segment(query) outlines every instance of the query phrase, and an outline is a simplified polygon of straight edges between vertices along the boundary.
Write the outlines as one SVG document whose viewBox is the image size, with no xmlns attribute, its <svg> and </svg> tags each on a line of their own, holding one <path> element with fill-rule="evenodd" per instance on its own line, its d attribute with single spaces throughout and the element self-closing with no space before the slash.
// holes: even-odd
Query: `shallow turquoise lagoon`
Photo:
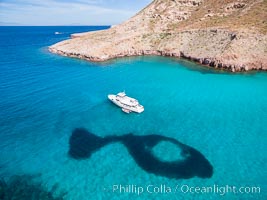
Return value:
<svg viewBox="0 0 267 200">
<path fill-rule="evenodd" d="M 125 199 L 267 199 L 267 177 L 267 73 L 257 72 L 235 74 L 214 71 L 187 61 L 171 58 L 147 56 L 118 59 L 102 63 L 95 63 L 53 55 L 46 50 L 49 45 L 68 38 L 70 33 L 99 29 L 108 27 L 0 27 L 0 55 L 0 177 L 8 181 L 11 177 L 26 175 L 30 177 L 56 196 L 65 191 L 66 200 Z M 121 142 L 108 143 L 80 160 L 69 155 L 73 138 L 78 128 L 82 128 L 84 133 L 91 133 L 97 144 L 99 137 L 122 136 L 132 133 L 136 137 L 154 134 L 174 139 L 199 151 L 213 168 L 211 177 L 202 178 L 198 176 L 187 178 L 173 178 L 155 173 L 150 173 L 138 164 L 126 145 Z M 106 99 L 108 94 L 124 91 L 130 96 L 137 98 L 146 110 L 141 114 L 126 114 Z M 185 159 L 180 155 L 181 148 L 167 142 L 161 142 L 149 151 L 158 159 L 167 162 Z M 260 193 L 223 193 L 226 185 L 238 187 L 260 187 Z M 186 191 L 188 187 L 215 187 L 217 192 L 196 194 Z M 139 194 L 135 191 L 143 187 L 143 193 Z M 54 31 L 61 31 L 61 35 L 55 35 Z M 112 191 L 121 185 L 121 190 Z M 82 138 L 81 146 L 85 146 Z M 168 187 L 172 191 L 167 193 Z"/>
</svg>

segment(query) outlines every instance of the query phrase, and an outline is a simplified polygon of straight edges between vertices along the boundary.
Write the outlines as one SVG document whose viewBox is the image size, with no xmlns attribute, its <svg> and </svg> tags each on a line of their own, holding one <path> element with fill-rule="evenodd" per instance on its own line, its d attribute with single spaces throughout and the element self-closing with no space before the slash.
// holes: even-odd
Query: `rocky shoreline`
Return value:
<svg viewBox="0 0 267 200">
<path fill-rule="evenodd" d="M 202 65 L 211 67 L 217 69 L 222 69 L 227 70 L 232 72 L 236 72 L 254 70 L 267 70 L 267 69 L 260 67 L 261 68 L 254 67 L 256 68 L 248 68 L 247 66 L 237 65 L 225 64 L 213 58 L 198 58 L 184 55 L 184 53 L 180 51 L 180 54 L 170 52 L 155 50 L 143 50 L 136 52 L 136 51 L 119 54 L 111 57 L 111 56 L 103 58 L 83 55 L 74 53 L 68 53 L 58 50 L 52 49 L 54 48 L 49 48 L 50 52 L 60 55 L 68 57 L 77 58 L 89 61 L 96 62 L 102 62 L 113 59 L 118 58 L 136 56 L 142 56 L 149 55 L 160 56 L 171 57 L 182 58 L 198 63 Z"/>
<path fill-rule="evenodd" d="M 92 56 L 82 55 L 78 53 L 69 53 L 59 50 L 50 47 L 49 50 L 51 52 L 59 55 L 68 57 L 77 58 L 93 62 L 102 62 L 117 58 L 127 57 L 138 56 L 152 55 L 156 56 L 173 57 L 186 59 L 202 65 L 210 67 L 216 69 L 221 69 L 233 72 L 238 72 L 254 70 L 260 70 L 267 71 L 267 66 L 259 62 L 259 66 L 254 63 L 253 62 L 251 66 L 239 64 L 232 64 L 228 62 L 224 63 L 219 60 L 215 58 L 207 58 L 193 57 L 189 55 L 186 55 L 182 52 L 178 53 L 174 53 L 165 51 L 155 50 L 143 50 L 127 52 L 116 55 L 109 56 L 103 57 L 96 57 Z"/>
<path fill-rule="evenodd" d="M 194 16 L 194 12 L 198 11 L 205 2 L 199 0 L 195 1 L 189 0 L 175 0 L 177 1 L 167 0 L 163 1 L 159 0 L 155 0 L 149 6 L 127 21 L 121 24 L 106 30 L 85 33 L 73 34 L 71 39 L 63 41 L 49 47 L 50 52 L 70 57 L 73 57 L 95 62 L 99 62 L 122 57 L 146 55 L 154 55 L 184 58 L 215 69 L 222 69 L 235 72 L 254 70 L 267 70 L 267 35 L 259 31 L 242 28 L 210 27 L 202 28 L 192 28 L 190 23 L 183 28 L 168 28 L 175 25 L 171 24 L 176 17 L 177 23 L 181 24 L 186 22 Z M 241 4 L 244 6 L 237 6 L 238 12 L 247 12 L 249 4 Z M 167 13 L 158 15 L 162 9 Z M 211 16 L 205 15 L 209 21 Z M 205 19 L 201 18 L 201 23 Z M 154 20 L 160 17 L 160 19 Z"/>
</svg>

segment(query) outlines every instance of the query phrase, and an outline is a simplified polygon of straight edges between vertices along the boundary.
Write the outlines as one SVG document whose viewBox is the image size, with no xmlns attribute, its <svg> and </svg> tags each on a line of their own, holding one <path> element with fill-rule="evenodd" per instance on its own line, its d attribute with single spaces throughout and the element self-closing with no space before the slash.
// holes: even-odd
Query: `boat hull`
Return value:
<svg viewBox="0 0 267 200">
<path fill-rule="evenodd" d="M 117 101 L 116 95 L 108 95 L 108 99 L 111 101 L 116 105 L 122 108 L 138 113 L 140 113 L 144 111 L 144 107 L 139 106 L 137 107 L 130 106 L 123 104 L 118 100 Z"/>
</svg>

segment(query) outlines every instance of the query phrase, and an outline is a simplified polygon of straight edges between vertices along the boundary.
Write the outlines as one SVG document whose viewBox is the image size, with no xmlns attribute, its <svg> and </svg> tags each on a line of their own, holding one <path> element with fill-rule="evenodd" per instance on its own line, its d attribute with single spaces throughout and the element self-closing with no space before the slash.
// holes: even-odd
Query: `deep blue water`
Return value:
<svg viewBox="0 0 267 200">
<path fill-rule="evenodd" d="M 267 177 L 267 72 L 239 74 L 213 71 L 187 61 L 171 58 L 149 56 L 118 59 L 102 63 L 94 63 L 55 55 L 48 52 L 48 46 L 68 38 L 73 33 L 101 29 L 109 27 L 0 27 L 0 178 L 7 180 L 13 176 L 29 175 L 42 184 L 47 191 L 53 190 L 55 196 L 62 191 L 66 191 L 65 199 L 87 200 L 92 199 L 267 199 Z M 212 176 L 204 178 L 198 176 L 175 178 L 168 167 L 160 169 L 164 174 L 150 172 L 141 165 L 150 164 L 150 158 L 140 155 L 144 143 L 152 141 L 152 134 L 158 134 L 157 138 L 166 137 L 174 139 L 195 149 L 203 155 L 203 159 L 199 159 L 184 172 L 197 171 L 206 160 L 213 167 Z M 123 90 L 130 96 L 136 97 L 146 109 L 142 114 L 126 114 L 107 100 L 108 93 L 116 93 Z M 251 187 L 260 187 L 260 194 L 208 193 L 210 194 L 184 193 L 178 189 L 184 185 L 195 187 L 222 186 Z M 160 160 L 167 162 L 185 159 L 180 156 L 181 147 L 162 141 L 150 149 L 143 148 Z M 113 191 L 112 187 L 119 184 L 123 186 L 132 185 L 145 188 L 149 185 L 171 187 L 172 193 L 151 193 L 145 192 L 141 194 Z M 120 142 L 101 144 L 106 136 L 119 137 L 130 133 L 134 133 L 133 137 L 125 138 Z M 80 159 L 67 152 L 72 148 L 86 148 L 78 151 L 91 152 Z M 137 162 L 137 157 L 143 160 L 141 164 Z M 200 174 L 208 169 L 203 167 Z M 98 148 L 89 151 L 94 145 Z M 55 36 L 55 32 L 63 33 Z"/>
</svg>

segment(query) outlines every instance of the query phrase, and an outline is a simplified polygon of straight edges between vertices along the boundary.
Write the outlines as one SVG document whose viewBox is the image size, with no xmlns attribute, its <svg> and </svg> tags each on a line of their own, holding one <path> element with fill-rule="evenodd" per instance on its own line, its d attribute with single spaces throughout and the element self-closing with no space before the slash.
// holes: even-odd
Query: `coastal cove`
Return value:
<svg viewBox="0 0 267 200">
<path fill-rule="evenodd" d="M 0 27 L 1 58 L 0 65 L 0 179 L 5 181 L 22 179 L 28 182 L 40 183 L 39 190 L 51 191 L 54 198 L 63 194 L 65 200 L 126 199 L 217 199 L 222 196 L 218 193 L 208 193 L 202 194 L 164 191 L 174 191 L 176 186 L 207 187 L 219 188 L 226 185 L 237 186 L 260 187 L 262 192 L 238 195 L 231 193 L 224 194 L 223 199 L 266 199 L 266 186 L 267 119 L 267 73 L 263 71 L 234 73 L 208 68 L 186 60 L 172 57 L 152 56 L 139 56 L 118 58 L 103 62 L 90 62 L 80 59 L 65 57 L 50 53 L 48 49 L 52 44 L 69 39 L 71 34 L 81 32 L 108 29 L 109 27 L 72 26 L 55 26 L 51 27 Z M 108 94 L 124 91 L 131 96 L 137 98 L 146 110 L 141 114 L 125 114 L 107 99 Z M 179 173 L 175 174 L 169 169 L 159 171 L 149 168 L 148 161 L 165 163 L 176 159 L 183 161 L 178 163 Z M 150 191 L 159 188 L 158 192 L 144 192 L 139 195 L 134 192 L 121 192 L 112 189 L 122 187 L 128 188 L 143 188 Z M 197 163 L 186 174 L 180 164 L 186 163 L 186 158 L 192 158 Z M 16 181 L 17 190 L 25 186 L 22 181 Z M 140 156 L 140 152 L 146 155 L 145 160 Z M 166 141 L 170 141 L 174 143 L 170 146 Z M 139 148 L 133 149 L 132 143 Z M 151 147 L 149 152 L 145 147 Z M 156 141 L 152 145 L 149 141 Z M 171 168 L 175 165 L 167 165 Z"/>
<path fill-rule="evenodd" d="M 231 72 L 262 71 L 260 70 L 266 71 L 267 67 L 265 57 L 258 57 L 255 55 L 249 55 L 254 53 L 252 52 L 247 52 L 247 56 L 257 57 L 256 61 L 245 65 L 242 60 L 237 61 L 237 55 L 227 55 L 227 58 L 212 56 L 205 56 L 205 54 L 209 54 L 209 51 L 217 52 L 219 48 L 223 49 L 230 45 L 232 41 L 240 39 L 238 46 L 241 48 L 246 42 L 253 43 L 259 42 L 257 38 L 263 38 L 263 50 L 266 43 L 266 36 L 262 35 L 253 36 L 253 35 L 242 33 L 237 37 L 236 33 L 221 29 L 201 29 L 203 30 L 184 31 L 178 34 L 170 33 L 152 34 L 157 40 L 163 43 L 163 46 L 173 42 L 175 46 L 180 41 L 175 41 L 176 38 L 184 38 L 181 40 L 190 46 L 176 48 L 172 47 L 172 50 L 159 48 L 151 48 L 150 45 L 145 45 L 146 41 L 141 40 L 137 43 L 145 43 L 137 48 L 133 46 L 131 47 L 126 45 L 121 47 L 118 44 L 125 42 L 115 42 L 116 46 L 109 42 L 98 44 L 94 40 L 96 32 L 92 33 L 83 33 L 73 34 L 69 40 L 63 41 L 49 47 L 49 51 L 60 55 L 75 58 L 77 58 L 93 62 L 103 62 L 111 59 L 136 56 L 157 56 L 172 57 L 184 59 L 194 62 L 203 66 L 212 68 L 215 70 L 223 70 Z M 112 28 L 111 29 L 98 33 L 103 37 L 110 34 L 109 32 L 118 32 Z M 226 41 L 223 47 L 218 47 L 217 44 L 221 40 Z M 88 39 L 90 41 L 88 45 L 91 45 L 92 51 L 87 45 L 85 49 L 84 45 Z M 105 46 L 104 50 L 98 50 L 95 46 Z M 199 40 L 203 34 L 206 37 L 204 41 Z M 126 41 L 137 40 L 134 38 L 128 37 Z M 168 38 L 167 42 L 162 39 Z M 148 37 L 145 34 L 142 38 Z M 197 40 L 199 44 L 194 44 Z M 234 61 L 231 61 L 232 57 L 234 57 Z M 266 54 L 265 50 L 263 54 Z"/>
<path fill-rule="evenodd" d="M 126 21 L 117 25 L 113 26 L 106 30 L 73 34 L 72 39 L 64 40 L 50 46 L 48 51 L 58 54 L 98 62 L 109 60 L 115 58 L 143 55 L 156 55 L 183 58 L 217 69 L 221 69 L 233 72 L 256 70 L 267 70 L 267 38 L 266 34 L 267 2 L 262 0 L 235 1 L 229 0 L 227 2 L 221 1 L 205 0 L 153 0 L 150 4 Z"/>
</svg>

